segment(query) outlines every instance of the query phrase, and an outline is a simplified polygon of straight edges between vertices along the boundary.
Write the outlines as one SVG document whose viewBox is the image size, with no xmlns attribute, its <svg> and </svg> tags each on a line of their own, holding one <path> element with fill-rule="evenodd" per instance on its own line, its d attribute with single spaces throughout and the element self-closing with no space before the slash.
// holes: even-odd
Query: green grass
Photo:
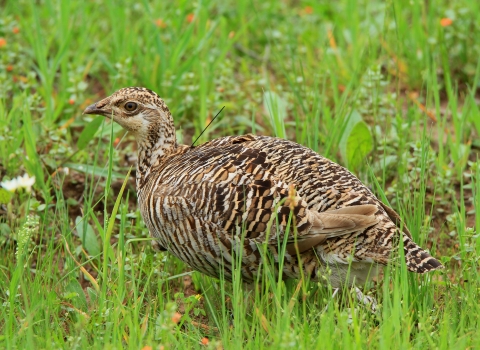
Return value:
<svg viewBox="0 0 480 350">
<path fill-rule="evenodd" d="M 468 0 L 428 2 L 422 1 L 196 1 L 49 1 L 7 0 L 0 2 L 0 182 L 26 173 L 37 178 L 33 191 L 0 192 L 0 348 L 8 348 L 196 348 L 320 348 L 385 348 L 480 348 L 480 305 L 480 233 L 480 164 L 478 160 L 480 125 L 479 93 L 480 81 L 480 3 Z M 166 101 L 175 117 L 179 138 L 188 144 L 224 105 L 224 111 L 198 142 L 224 135 L 251 133 L 286 136 L 348 167 L 381 198 L 401 214 L 417 242 L 430 250 L 446 265 L 446 270 L 425 276 L 409 274 L 404 265 L 387 268 L 383 278 L 365 289 L 382 304 L 377 315 L 358 305 L 347 289 L 333 300 L 330 286 L 306 280 L 281 282 L 266 264 L 261 282 L 247 290 L 236 275 L 233 284 L 209 278 L 191 270 L 169 254 L 153 252 L 137 207 L 134 180 L 125 177 L 134 163 L 134 140 L 116 125 L 80 114 L 87 105 L 123 86 L 146 86 L 158 92 Z M 200 343 L 207 336 L 208 346 Z"/>
</svg>

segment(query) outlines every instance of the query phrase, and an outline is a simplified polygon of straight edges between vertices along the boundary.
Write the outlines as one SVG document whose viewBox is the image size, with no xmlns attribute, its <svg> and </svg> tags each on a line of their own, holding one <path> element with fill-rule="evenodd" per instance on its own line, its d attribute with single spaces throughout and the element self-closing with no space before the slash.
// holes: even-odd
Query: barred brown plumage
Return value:
<svg viewBox="0 0 480 350">
<path fill-rule="evenodd" d="M 253 282 L 257 276 L 262 262 L 260 246 L 266 244 L 270 253 L 278 263 L 278 243 L 287 239 L 282 271 L 285 278 L 298 278 L 304 273 L 317 281 L 326 276 L 333 287 L 355 284 L 360 285 L 376 273 L 378 265 L 386 265 L 392 258 L 398 244 L 402 239 L 408 271 L 422 273 L 443 268 L 440 262 L 414 243 L 408 229 L 400 230 L 403 225 L 399 216 L 375 197 L 373 193 L 345 168 L 294 142 L 273 137 L 248 135 L 223 137 L 195 147 L 177 144 L 172 116 L 163 100 L 152 91 L 144 88 L 125 88 L 87 108 L 84 113 L 103 115 L 112 119 L 134 135 L 138 144 L 138 159 L 136 181 L 139 205 L 143 219 L 159 247 L 165 249 L 197 270 L 214 277 L 219 277 L 222 270 L 226 279 L 232 279 L 232 253 L 241 254 L 241 274 L 245 282 Z"/>
</svg>

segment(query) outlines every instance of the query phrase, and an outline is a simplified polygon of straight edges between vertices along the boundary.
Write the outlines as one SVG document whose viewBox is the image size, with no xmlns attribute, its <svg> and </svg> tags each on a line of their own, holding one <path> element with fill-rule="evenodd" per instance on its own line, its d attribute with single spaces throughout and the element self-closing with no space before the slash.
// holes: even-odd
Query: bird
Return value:
<svg viewBox="0 0 480 350">
<path fill-rule="evenodd" d="M 314 281 L 326 282 L 336 289 L 346 286 L 359 288 L 376 275 L 380 269 L 391 262 L 399 264 L 399 246 L 403 247 L 403 256 L 408 271 L 421 274 L 444 268 L 441 263 L 413 241 L 411 233 L 396 212 L 377 198 L 368 187 L 347 169 L 304 146 L 285 139 L 250 134 L 220 137 L 197 146 L 184 145 L 177 143 L 173 117 L 165 102 L 152 90 L 141 87 L 127 87 L 85 108 L 84 113 L 101 115 L 111 119 L 133 135 L 138 145 L 136 188 L 141 215 L 158 249 L 169 252 L 196 270 L 206 275 L 231 281 L 236 270 L 245 284 L 251 284 L 261 277 L 262 265 L 270 262 L 275 273 L 285 279 L 309 278 Z"/>
</svg>

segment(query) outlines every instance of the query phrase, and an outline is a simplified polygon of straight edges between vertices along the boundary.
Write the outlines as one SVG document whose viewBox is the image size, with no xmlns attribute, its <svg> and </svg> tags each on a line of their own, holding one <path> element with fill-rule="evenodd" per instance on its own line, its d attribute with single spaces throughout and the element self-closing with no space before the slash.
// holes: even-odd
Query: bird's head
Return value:
<svg viewBox="0 0 480 350">
<path fill-rule="evenodd" d="M 140 87 L 123 88 L 117 91 L 110 96 L 89 106 L 84 110 L 84 114 L 98 114 L 112 119 L 119 124 L 125 129 L 133 133 L 137 139 L 149 136 L 149 134 L 156 133 L 161 129 L 165 130 L 165 126 L 169 126 L 173 127 L 173 121 L 169 110 L 164 101 L 154 92 L 148 89 Z"/>
</svg>

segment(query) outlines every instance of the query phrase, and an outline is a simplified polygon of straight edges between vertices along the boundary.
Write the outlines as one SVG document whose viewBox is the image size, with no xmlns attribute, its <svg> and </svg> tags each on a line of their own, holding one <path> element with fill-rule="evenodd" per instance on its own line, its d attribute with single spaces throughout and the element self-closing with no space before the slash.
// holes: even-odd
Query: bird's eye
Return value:
<svg viewBox="0 0 480 350">
<path fill-rule="evenodd" d="M 137 104 L 134 102 L 127 102 L 124 106 L 124 108 L 128 111 L 133 111 L 137 109 Z"/>
</svg>

